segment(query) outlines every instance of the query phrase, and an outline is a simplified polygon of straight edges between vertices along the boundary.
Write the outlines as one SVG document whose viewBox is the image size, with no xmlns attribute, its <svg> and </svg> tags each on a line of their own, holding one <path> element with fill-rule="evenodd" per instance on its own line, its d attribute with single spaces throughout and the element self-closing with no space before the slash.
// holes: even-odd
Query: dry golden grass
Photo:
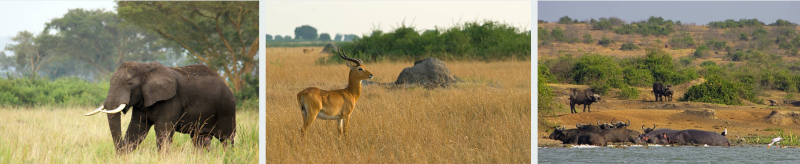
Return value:
<svg viewBox="0 0 800 164">
<path fill-rule="evenodd" d="M 265 85 L 266 121 L 266 152 L 266 162 L 271 163 L 496 163 L 529 163 L 531 159 L 531 125 L 531 104 L 530 61 L 484 62 L 445 62 L 453 74 L 471 82 L 444 89 L 429 90 L 420 88 L 388 89 L 381 86 L 365 86 L 353 114 L 347 135 L 339 138 L 335 121 L 316 120 L 303 139 L 300 135 L 302 117 L 296 98 L 297 92 L 312 86 L 330 90 L 343 88 L 347 81 L 348 68 L 344 65 L 315 65 L 314 61 L 323 54 L 302 54 L 302 48 L 267 48 L 265 58 L 268 62 L 266 69 Z M 385 83 L 394 81 L 404 67 L 411 67 L 413 63 L 366 63 L 365 68 L 374 74 L 373 82 Z"/>
<path fill-rule="evenodd" d="M 125 155 L 116 155 L 109 130 L 106 116 L 102 114 L 89 117 L 83 116 L 83 114 L 94 109 L 92 107 L 74 108 L 38 107 L 29 109 L 22 108 L 16 109 L 0 108 L 0 159 L 0 163 L 194 163 L 258 163 L 258 115 L 256 110 L 237 111 L 237 131 L 235 148 L 224 151 L 217 139 L 212 140 L 210 151 L 200 151 L 194 147 L 189 136 L 185 134 L 175 133 L 168 151 L 164 154 L 158 152 L 155 142 L 155 132 L 151 129 L 146 138 L 135 151 Z M 131 115 L 130 113 L 122 116 L 122 130 L 127 129 Z"/>
</svg>

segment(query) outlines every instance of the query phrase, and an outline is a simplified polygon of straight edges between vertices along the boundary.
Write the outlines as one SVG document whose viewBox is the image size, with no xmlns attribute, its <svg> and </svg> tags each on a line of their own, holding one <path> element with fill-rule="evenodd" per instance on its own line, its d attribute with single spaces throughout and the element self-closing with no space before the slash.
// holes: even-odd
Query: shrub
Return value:
<svg viewBox="0 0 800 164">
<path fill-rule="evenodd" d="M 630 100 L 638 98 L 639 94 L 639 90 L 634 87 L 626 86 L 620 88 L 620 94 L 619 98 L 625 100 Z"/>
<path fill-rule="evenodd" d="M 736 21 L 732 19 L 728 19 L 724 21 L 713 21 L 708 24 L 711 27 L 719 28 L 723 29 L 730 28 L 754 27 L 760 27 L 764 25 L 764 23 L 755 19 L 741 19 L 738 21 Z"/>
<path fill-rule="evenodd" d="M 694 53 L 694 57 L 697 58 L 704 58 L 709 56 L 710 54 L 708 46 L 704 45 L 700 45 L 702 46 L 697 47 Z"/>
<path fill-rule="evenodd" d="M 726 42 L 724 41 L 719 41 L 709 40 L 711 41 L 707 41 L 705 45 L 709 48 L 716 51 L 724 50 L 727 46 L 728 47 Z"/>
<path fill-rule="evenodd" d="M 612 57 L 595 54 L 591 54 L 589 55 L 585 55 L 579 58 L 572 69 L 571 74 L 575 82 L 579 84 L 587 84 L 594 85 L 601 84 L 605 85 L 607 84 L 613 87 L 619 87 L 622 83 L 622 78 L 623 78 L 621 69 Z"/>
<path fill-rule="evenodd" d="M 545 84 L 549 82 L 547 77 L 549 73 L 545 67 L 541 67 L 544 65 L 540 65 L 538 75 L 538 82 L 537 86 L 538 94 L 537 92 L 538 98 L 538 115 L 541 116 L 553 115 L 555 110 L 561 108 L 561 104 L 555 102 L 555 95 L 550 87 Z M 545 68 L 544 70 L 541 68 Z"/>
<path fill-rule="evenodd" d="M 701 102 L 721 104 L 734 105 L 742 105 L 741 101 L 739 101 L 738 89 L 732 82 L 716 77 L 714 78 L 710 78 L 705 82 L 701 84 L 690 87 L 688 91 L 680 99 L 680 101 L 684 101 Z"/>
<path fill-rule="evenodd" d="M 366 62 L 383 61 L 413 61 L 429 57 L 434 57 L 444 60 L 482 60 L 486 61 L 514 59 L 524 60 L 530 58 L 531 50 L 531 37 L 529 33 L 512 26 L 494 21 L 484 21 L 482 22 L 469 22 L 446 29 L 433 29 L 442 32 L 436 36 L 434 32 L 421 34 L 413 27 L 409 27 L 402 24 L 391 32 L 384 33 L 377 30 L 373 31 L 373 35 L 360 38 L 349 43 L 343 43 L 338 45 L 354 57 Z M 320 60 L 319 64 L 341 63 L 345 61 L 332 53 L 331 55 Z M 563 38 L 563 32 L 558 27 L 550 37 Z"/>
<path fill-rule="evenodd" d="M 633 43 L 626 43 L 622 45 L 620 49 L 624 51 L 633 50 L 638 50 L 639 48 L 638 46 Z"/>
<path fill-rule="evenodd" d="M 796 25 L 798 24 L 794 23 L 781 19 L 777 19 L 779 20 L 775 20 L 777 21 L 771 24 L 768 25 L 772 26 L 798 26 Z"/>
<path fill-rule="evenodd" d="M 679 59 L 679 63 L 684 66 L 687 66 L 691 64 L 695 58 L 691 57 L 680 57 Z"/>
<path fill-rule="evenodd" d="M 745 41 L 749 40 L 747 35 L 744 33 L 740 33 L 739 41 L 740 40 Z"/>
<path fill-rule="evenodd" d="M 583 43 L 588 44 L 590 44 L 594 42 L 594 40 L 593 40 L 591 35 L 589 34 L 584 34 L 583 37 Z"/>
<path fill-rule="evenodd" d="M 687 32 L 680 35 L 676 35 L 671 38 L 670 43 L 673 46 L 679 48 L 688 48 L 696 45 L 694 40 L 688 32 Z"/>
<path fill-rule="evenodd" d="M 633 86 L 645 86 L 652 85 L 653 81 L 652 71 L 645 69 L 638 69 L 632 66 L 630 66 L 623 69 L 623 74 L 625 75 L 624 79 L 626 84 Z"/>
<path fill-rule="evenodd" d="M 558 23 L 561 24 L 572 24 L 574 23 L 573 19 L 569 18 L 571 17 L 565 16 L 560 18 L 559 19 Z M 576 19 L 575 21 L 577 21 Z"/>
<path fill-rule="evenodd" d="M 609 45 L 614 43 L 614 41 L 610 39 L 605 37 L 606 36 L 601 37 L 601 40 L 598 41 L 598 44 L 604 46 L 604 47 L 608 47 Z"/>
<path fill-rule="evenodd" d="M 566 40 L 564 36 L 564 32 L 560 27 L 556 27 L 551 31 L 550 36 L 551 36 L 557 41 L 564 42 Z"/>
<path fill-rule="evenodd" d="M 22 106 L 51 105 L 63 105 L 72 106 L 76 105 L 85 106 L 95 106 L 103 102 L 108 92 L 109 85 L 107 82 L 99 83 L 94 83 L 75 77 L 62 77 L 52 81 L 42 78 L 31 79 L 27 78 L 11 79 L 0 79 L 0 105 L 7 106 Z"/>
<path fill-rule="evenodd" d="M 612 21 L 606 18 L 600 18 L 600 20 L 595 22 L 591 23 L 592 25 L 592 29 L 595 30 L 613 30 L 613 28 Z"/>
</svg>

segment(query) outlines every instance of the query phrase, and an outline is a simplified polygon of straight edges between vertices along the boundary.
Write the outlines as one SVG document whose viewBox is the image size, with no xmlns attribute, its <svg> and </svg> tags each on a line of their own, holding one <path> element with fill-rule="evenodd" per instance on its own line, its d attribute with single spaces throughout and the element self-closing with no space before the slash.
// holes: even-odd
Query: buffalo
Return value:
<svg viewBox="0 0 800 164">
<path fill-rule="evenodd" d="M 667 85 L 664 89 L 663 94 L 664 97 L 668 98 L 668 101 L 672 101 L 673 93 L 675 92 L 671 89 L 671 85 Z M 663 102 L 663 97 L 662 100 Z"/>
<path fill-rule="evenodd" d="M 597 123 L 599 127 L 603 130 L 615 128 L 615 126 L 613 124 L 607 123 L 600 124 L 600 120 L 599 119 Z"/>
<path fill-rule="evenodd" d="M 653 83 L 653 92 L 655 97 L 655 101 L 663 101 L 663 97 L 662 97 L 664 93 L 665 89 L 665 88 L 662 83 L 658 82 L 654 82 L 656 83 Z"/>
<path fill-rule="evenodd" d="M 646 125 L 642 125 L 642 129 L 644 133 L 648 133 L 654 131 L 656 127 L 655 123 L 654 125 L 653 123 L 653 128 L 646 128 L 645 130 L 644 126 Z"/>
<path fill-rule="evenodd" d="M 589 109 L 588 112 L 591 112 L 590 107 L 591 103 L 597 102 L 601 99 L 599 94 L 595 94 L 590 90 L 579 91 L 573 90 L 573 93 L 570 95 L 569 99 L 570 103 L 571 113 L 578 113 L 575 109 L 575 105 L 584 105 L 584 107 L 583 112 L 587 112 L 587 108 Z"/>
<path fill-rule="evenodd" d="M 586 131 L 579 129 L 572 129 L 566 130 L 562 127 L 557 127 L 554 131 L 549 137 L 550 139 L 559 140 L 563 142 L 561 143 L 568 144 L 574 144 L 579 145 L 584 144 L 601 146 L 605 146 L 606 144 L 605 138 L 599 133 Z"/>
<path fill-rule="evenodd" d="M 641 134 L 637 131 L 624 128 L 611 128 L 613 129 L 608 129 L 601 132 L 600 134 L 605 138 L 606 142 L 625 142 L 636 143 L 636 137 L 640 135 Z"/>
<path fill-rule="evenodd" d="M 710 146 L 730 146 L 730 141 L 722 135 L 715 132 L 706 131 L 690 129 L 689 130 L 685 130 L 674 132 L 661 133 L 656 135 L 659 141 L 659 142 L 669 144 L 699 144 L 697 145 L 704 144 Z"/>
<path fill-rule="evenodd" d="M 625 122 L 619 121 L 618 122 L 613 124 L 614 125 L 614 128 L 625 128 L 630 125 L 630 121 L 629 119 L 627 120 L 628 122 L 627 124 L 623 123 Z M 613 118 L 611 122 L 613 123 L 614 121 L 614 120 Z"/>
<path fill-rule="evenodd" d="M 677 131 L 679 130 L 665 129 L 661 128 L 663 129 L 658 129 L 652 130 L 652 128 L 649 132 L 645 132 L 645 134 L 642 134 L 637 137 L 637 139 L 636 143 L 645 143 L 654 144 L 659 143 L 659 141 L 657 135 L 659 134 L 675 132 L 679 132 Z M 655 124 L 654 127 L 655 129 Z"/>
</svg>

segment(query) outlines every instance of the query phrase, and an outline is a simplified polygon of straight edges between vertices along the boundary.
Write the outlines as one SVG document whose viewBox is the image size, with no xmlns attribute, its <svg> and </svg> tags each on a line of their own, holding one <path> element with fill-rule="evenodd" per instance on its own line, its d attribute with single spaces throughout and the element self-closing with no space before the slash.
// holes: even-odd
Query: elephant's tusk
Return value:
<svg viewBox="0 0 800 164">
<path fill-rule="evenodd" d="M 100 111 L 104 109 L 104 106 L 100 105 L 102 106 L 100 107 L 94 111 L 90 112 L 85 114 L 85 116 L 90 116 L 100 112 Z"/>
<path fill-rule="evenodd" d="M 120 106 L 113 110 L 109 111 L 100 110 L 102 111 L 100 112 L 109 113 L 117 113 L 121 111 L 125 108 L 126 104 L 121 104 Z"/>
</svg>

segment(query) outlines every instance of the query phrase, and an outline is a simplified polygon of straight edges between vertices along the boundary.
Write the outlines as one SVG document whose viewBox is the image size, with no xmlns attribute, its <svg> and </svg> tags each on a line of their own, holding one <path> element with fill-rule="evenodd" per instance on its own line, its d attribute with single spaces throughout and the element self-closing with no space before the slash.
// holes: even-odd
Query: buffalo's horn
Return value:
<svg viewBox="0 0 800 164">
<path fill-rule="evenodd" d="M 610 123 L 614 124 L 615 122 L 614 123 L 615 118 L 612 118 L 611 122 Z"/>
<path fill-rule="evenodd" d="M 653 129 L 657 128 L 656 127 L 656 126 L 657 125 L 653 124 L 654 125 Z"/>
<path fill-rule="evenodd" d="M 642 130 L 645 130 L 644 127 L 646 125 L 642 125 Z"/>
<path fill-rule="evenodd" d="M 95 114 L 99 112 L 104 109 L 104 106 L 100 105 L 102 106 L 93 111 L 85 114 L 85 116 L 90 116 Z"/>
<path fill-rule="evenodd" d="M 580 123 L 576 123 L 576 128 L 580 128 L 580 126 L 581 128 Z"/>
<path fill-rule="evenodd" d="M 598 127 L 600 124 L 600 120 L 598 120 L 597 123 Z"/>
<path fill-rule="evenodd" d="M 628 124 L 625 125 L 630 125 L 630 121 L 631 120 L 627 119 L 628 120 Z"/>
<path fill-rule="evenodd" d="M 109 111 L 105 111 L 101 110 L 101 112 L 108 113 L 117 113 L 121 111 L 125 108 L 126 104 L 121 104 L 120 106 L 113 110 Z"/>
</svg>

